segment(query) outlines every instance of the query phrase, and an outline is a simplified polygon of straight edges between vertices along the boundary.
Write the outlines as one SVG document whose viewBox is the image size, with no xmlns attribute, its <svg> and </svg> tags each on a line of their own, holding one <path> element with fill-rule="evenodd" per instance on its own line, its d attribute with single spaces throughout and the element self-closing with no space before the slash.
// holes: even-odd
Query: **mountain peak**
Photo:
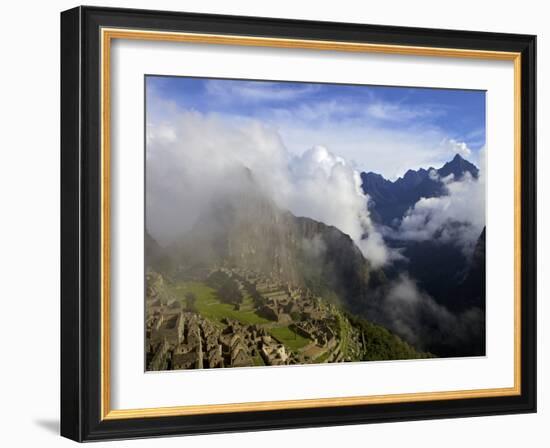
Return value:
<svg viewBox="0 0 550 448">
<path fill-rule="evenodd" d="M 452 160 L 452 162 L 456 162 L 465 161 L 465 159 L 458 153 L 456 153 L 456 154 Z"/>
<path fill-rule="evenodd" d="M 453 173 L 455 179 L 461 179 L 467 171 L 472 177 L 477 178 L 479 174 L 479 169 L 473 164 L 467 160 L 457 153 L 451 161 L 446 163 L 444 166 L 437 170 L 439 175 L 442 177 L 446 177 Z"/>
</svg>

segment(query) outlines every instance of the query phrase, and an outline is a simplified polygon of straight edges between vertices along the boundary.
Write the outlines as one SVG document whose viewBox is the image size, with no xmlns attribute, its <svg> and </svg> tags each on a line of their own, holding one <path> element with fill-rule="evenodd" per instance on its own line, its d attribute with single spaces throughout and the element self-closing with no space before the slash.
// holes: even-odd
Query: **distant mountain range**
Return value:
<svg viewBox="0 0 550 448">
<path fill-rule="evenodd" d="M 398 232 L 389 233 L 385 238 L 386 245 L 399 250 L 405 260 L 398 260 L 384 270 L 390 279 L 404 271 L 417 281 L 419 286 L 433 297 L 435 301 L 453 312 L 459 313 L 473 307 L 485 310 L 485 227 L 478 239 L 473 256 L 469 258 L 459 245 L 452 241 L 444 243 L 438 240 L 418 240 L 401 239 Z M 405 213 L 422 198 L 438 197 L 448 194 L 445 183 L 452 179 L 461 180 L 468 174 L 476 180 L 479 176 L 479 169 L 473 164 L 458 155 L 438 169 L 432 168 L 415 170 L 408 170 L 404 176 L 392 182 L 375 173 L 361 173 L 363 191 L 372 199 L 368 206 L 372 217 L 377 223 L 397 229 Z"/>
<path fill-rule="evenodd" d="M 369 208 L 372 217 L 377 223 L 394 227 L 398 225 L 406 211 L 422 198 L 438 197 L 446 194 L 445 181 L 452 175 L 454 180 L 460 180 L 468 173 L 477 180 L 480 170 L 473 164 L 457 154 L 452 160 L 438 169 L 431 167 L 427 169 L 409 170 L 404 175 L 393 182 L 376 173 L 370 172 L 361 172 L 362 188 L 363 192 L 369 195 L 371 201 Z"/>
</svg>

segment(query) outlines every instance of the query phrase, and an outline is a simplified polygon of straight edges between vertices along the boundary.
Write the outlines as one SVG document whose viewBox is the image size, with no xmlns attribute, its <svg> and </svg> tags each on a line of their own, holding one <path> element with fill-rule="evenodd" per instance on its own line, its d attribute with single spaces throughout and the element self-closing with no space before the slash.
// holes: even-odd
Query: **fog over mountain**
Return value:
<svg viewBox="0 0 550 448">
<path fill-rule="evenodd" d="M 251 170 L 244 169 L 238 174 L 240 190 L 222 194 L 214 199 L 201 215 L 191 230 L 179 240 L 174 253 L 180 260 L 192 260 L 196 266 L 208 266 L 225 263 L 245 269 L 273 273 L 282 281 L 300 287 L 306 287 L 318 294 L 330 293 L 342 298 L 346 306 L 356 305 L 363 308 L 363 300 L 368 293 L 369 283 L 376 284 L 379 273 L 363 255 L 358 247 L 349 236 L 335 227 L 306 217 L 298 217 L 286 210 L 279 208 L 258 184 Z"/>
<path fill-rule="evenodd" d="M 275 130 L 257 122 L 248 122 L 238 125 L 230 124 L 216 117 L 182 110 L 169 124 L 157 124 L 149 126 L 147 138 L 147 228 L 161 245 L 169 244 L 191 228 L 204 209 L 215 197 L 234 189 L 235 176 L 231 175 L 246 167 L 253 173 L 258 184 L 280 208 L 291 211 L 294 215 L 308 217 L 336 227 L 350 236 L 373 265 L 382 266 L 391 259 L 391 253 L 383 242 L 382 236 L 371 220 L 364 193 L 360 190 L 360 175 L 343 159 L 334 155 L 322 146 L 314 146 L 298 157 L 289 153 Z"/>
<path fill-rule="evenodd" d="M 484 289 L 479 271 L 484 267 L 485 217 L 485 179 L 483 166 L 477 167 L 458 155 L 441 167 L 410 170 L 393 183 L 374 173 L 359 173 L 354 166 L 335 154 L 339 149 L 316 145 L 299 155 L 289 153 L 277 130 L 253 120 L 229 122 L 215 115 L 177 109 L 166 122 L 161 120 L 148 124 L 146 163 L 146 226 L 149 244 L 156 252 L 164 247 L 171 257 L 199 262 L 223 259 L 239 264 L 275 270 L 292 283 L 313 285 L 328 295 L 335 294 L 347 309 L 373 320 L 391 329 L 419 348 L 440 356 L 484 354 Z M 444 265 L 443 271 L 433 270 Z"/>
</svg>

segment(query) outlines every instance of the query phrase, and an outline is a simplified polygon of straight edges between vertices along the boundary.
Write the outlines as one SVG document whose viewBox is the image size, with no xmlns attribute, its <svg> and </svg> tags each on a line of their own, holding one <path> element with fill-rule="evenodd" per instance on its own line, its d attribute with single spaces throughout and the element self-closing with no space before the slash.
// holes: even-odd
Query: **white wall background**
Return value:
<svg viewBox="0 0 550 448">
<path fill-rule="evenodd" d="M 0 91 L 0 211 L 0 297 L 3 311 L 0 326 L 0 440 L 3 446 L 67 446 L 73 442 L 58 437 L 59 391 L 59 12 L 79 4 L 71 1 L 58 0 L 49 2 L 25 1 L 4 3 L 2 9 Z M 372 3 L 344 0 L 333 2 L 282 0 L 263 2 L 251 0 L 202 0 L 112 1 L 86 2 L 97 5 L 275 17 L 357 22 L 379 24 L 538 34 L 538 84 L 539 304 L 539 413 L 535 415 L 492 417 L 279 431 L 118 442 L 109 446 L 154 447 L 185 445 L 196 447 L 225 446 L 254 447 L 260 444 L 269 447 L 310 445 L 331 447 L 346 444 L 392 447 L 402 445 L 445 448 L 489 445 L 501 447 L 523 446 L 544 447 L 550 442 L 550 395 L 545 379 L 548 369 L 548 356 L 543 356 L 550 334 L 541 324 L 550 318 L 544 299 L 550 291 L 548 260 L 550 237 L 542 230 L 550 225 L 550 205 L 544 195 L 550 188 L 550 158 L 545 152 L 546 124 L 550 119 L 548 89 L 545 81 L 548 77 L 550 27 L 545 3 L 533 0 L 489 2 L 466 0 L 459 2 L 397 0 Z"/>
</svg>

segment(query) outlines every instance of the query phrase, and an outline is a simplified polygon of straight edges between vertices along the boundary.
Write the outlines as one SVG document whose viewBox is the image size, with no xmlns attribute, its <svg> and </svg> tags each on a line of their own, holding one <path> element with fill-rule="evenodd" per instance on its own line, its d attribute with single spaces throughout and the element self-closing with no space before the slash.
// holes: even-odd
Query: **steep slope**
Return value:
<svg viewBox="0 0 550 448">
<path fill-rule="evenodd" d="M 276 204 L 259 190 L 252 177 L 248 175 L 248 180 L 238 194 L 233 192 L 217 198 L 201 216 L 193 228 L 181 241 L 178 257 L 182 263 L 209 266 L 223 264 L 258 271 L 284 282 L 299 286 L 306 286 L 317 293 L 326 296 L 336 295 L 347 303 L 356 303 L 365 297 L 372 269 L 351 238 L 336 228 L 308 218 L 294 216 L 290 212 L 279 209 Z"/>
<path fill-rule="evenodd" d="M 437 170 L 440 177 L 444 178 L 452 174 L 456 180 L 460 180 L 465 174 L 465 173 L 469 173 L 473 177 L 477 179 L 479 175 L 479 169 L 475 165 L 461 157 L 459 154 L 456 154 L 452 161 L 448 162 L 441 168 Z"/>
<path fill-rule="evenodd" d="M 486 239 L 486 229 L 484 228 L 478 240 L 464 277 L 457 287 L 454 299 L 454 303 L 449 307 L 452 309 L 464 309 L 470 307 L 475 307 L 485 311 L 486 270 L 486 259 L 485 255 Z"/>
<path fill-rule="evenodd" d="M 144 246 L 145 262 L 146 268 L 152 268 L 156 267 L 158 263 L 163 256 L 163 250 L 157 242 L 149 233 L 146 228 L 144 238 Z"/>
</svg>

